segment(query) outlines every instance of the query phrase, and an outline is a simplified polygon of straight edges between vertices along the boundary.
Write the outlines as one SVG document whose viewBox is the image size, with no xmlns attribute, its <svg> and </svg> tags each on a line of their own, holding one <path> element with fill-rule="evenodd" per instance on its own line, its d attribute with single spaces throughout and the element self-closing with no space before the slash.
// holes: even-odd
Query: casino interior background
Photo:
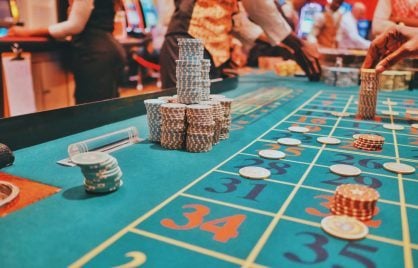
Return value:
<svg viewBox="0 0 418 268">
<path fill-rule="evenodd" d="M 30 58 L 30 66 L 25 77 L 25 81 L 19 81 L 26 89 L 20 93 L 16 93 L 18 87 L 16 80 L 10 72 L 2 72 L 1 108 L 0 115 L 4 117 L 65 107 L 74 105 L 74 83 L 68 63 L 68 40 L 53 41 L 48 39 L 34 38 L 18 39 L 6 36 L 8 27 L 16 24 L 31 27 L 47 26 L 66 19 L 68 4 L 67 0 L 0 0 L 0 15 L 0 35 L 4 36 L 0 41 L 1 53 L 11 52 L 11 44 L 18 44 Z M 123 78 L 120 85 L 120 93 L 122 97 L 148 93 L 160 90 L 158 56 L 163 38 L 165 23 L 160 13 L 165 12 L 162 7 L 165 1 L 159 0 L 123 0 L 122 11 L 118 13 L 115 19 L 115 35 L 126 50 L 128 59 Z M 348 67 L 360 67 L 365 51 L 339 51 L 323 49 L 321 51 L 323 65 L 334 66 L 338 57 L 343 55 L 343 66 Z M 298 31 L 299 36 L 306 37 L 312 27 L 314 13 L 321 11 L 327 0 L 307 1 L 300 13 L 300 27 Z M 358 22 L 359 33 L 366 38 L 371 37 L 371 23 L 377 0 L 361 0 L 367 7 L 365 17 Z M 259 67 L 274 70 L 274 65 L 278 57 L 259 58 Z M 341 10 L 349 11 L 354 0 L 348 0 L 343 3 Z M 27 96 L 23 102 L 19 97 L 22 93 Z M 23 106 L 23 109 L 12 109 L 16 106 Z M 414 63 L 407 63 L 405 67 L 411 67 Z M 416 83 L 416 79 L 412 79 L 411 84 Z M 286 0 L 279 0 L 280 5 Z M 7 87 L 11 93 L 7 94 Z"/>
</svg>

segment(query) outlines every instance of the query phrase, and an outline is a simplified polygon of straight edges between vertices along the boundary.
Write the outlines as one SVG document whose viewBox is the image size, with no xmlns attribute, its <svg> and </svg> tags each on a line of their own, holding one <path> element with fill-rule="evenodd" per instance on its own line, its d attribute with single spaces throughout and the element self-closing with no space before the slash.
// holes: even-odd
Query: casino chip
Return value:
<svg viewBox="0 0 418 268">
<path fill-rule="evenodd" d="M 411 174 L 415 172 L 415 168 L 412 166 L 406 164 L 393 162 L 387 162 L 389 163 L 384 163 L 383 166 L 386 170 L 396 173 L 401 174 Z"/>
<path fill-rule="evenodd" d="M 269 170 L 261 167 L 251 166 L 247 166 L 249 167 L 244 167 L 239 170 L 239 173 L 242 177 L 252 179 L 265 179 L 269 177 L 270 177 L 271 173 Z"/>
<path fill-rule="evenodd" d="M 288 130 L 292 132 L 301 133 L 306 133 L 310 131 L 310 129 L 306 127 L 294 126 L 290 126 L 292 127 L 288 127 Z"/>
<path fill-rule="evenodd" d="M 338 238 L 350 240 L 357 240 L 366 237 L 369 231 L 367 226 L 363 223 L 354 218 L 345 216 L 329 216 L 321 219 L 321 226 L 323 230 L 329 234 Z"/>
<path fill-rule="evenodd" d="M 407 114 L 414 115 L 418 115 L 418 109 L 407 109 L 406 112 Z"/>
<path fill-rule="evenodd" d="M 336 145 L 341 143 L 341 140 L 337 139 L 338 138 L 328 137 L 318 137 L 317 140 L 319 143 L 332 145 Z"/>
<path fill-rule="evenodd" d="M 18 197 L 20 191 L 19 187 L 18 187 L 12 183 L 5 181 L 0 181 L 0 208 L 5 207 L 12 202 Z"/>
<path fill-rule="evenodd" d="M 278 143 L 284 145 L 292 146 L 296 146 L 301 144 L 301 141 L 297 139 L 291 138 L 281 138 L 277 140 Z"/>
<path fill-rule="evenodd" d="M 398 116 L 399 114 L 399 112 L 388 110 L 385 110 L 381 111 L 381 114 L 386 115 Z"/>
<path fill-rule="evenodd" d="M 0 143 L 0 169 L 11 165 L 14 163 L 15 158 L 13 153 L 9 147 L 7 145 Z"/>
<path fill-rule="evenodd" d="M 417 129 L 418 129 L 418 123 L 414 123 L 416 124 L 411 124 L 411 127 Z"/>
<path fill-rule="evenodd" d="M 354 138 L 355 140 L 359 138 L 361 134 L 354 134 L 353 136 L 353 140 Z"/>
<path fill-rule="evenodd" d="M 364 185 L 356 184 L 342 184 L 336 188 L 334 197 L 331 203 L 330 211 L 336 215 L 344 215 L 357 218 L 359 220 L 364 221 L 371 220 L 375 214 L 375 210 L 377 202 L 380 196 L 378 192 L 374 189 L 370 187 Z"/>
<path fill-rule="evenodd" d="M 383 149 L 385 138 L 379 135 L 371 134 L 359 134 L 355 140 L 353 144 L 355 148 L 367 151 L 379 151 Z"/>
<path fill-rule="evenodd" d="M 404 126 L 396 124 L 385 124 L 384 123 L 383 128 L 391 130 L 403 130 L 404 128 Z"/>
<path fill-rule="evenodd" d="M 330 171 L 338 175 L 345 176 L 357 176 L 361 174 L 361 170 L 355 166 L 342 164 L 336 164 L 329 167 Z"/>
<path fill-rule="evenodd" d="M 284 158 L 286 155 L 285 153 L 280 151 L 274 150 L 260 150 L 258 153 L 260 157 L 264 157 L 263 158 L 276 160 Z"/>
<path fill-rule="evenodd" d="M 331 112 L 331 116 L 332 115 L 339 117 L 346 117 L 351 116 L 351 114 L 347 112 L 340 112 L 335 111 Z"/>
<path fill-rule="evenodd" d="M 113 157 L 106 153 L 100 152 L 87 152 L 72 156 L 71 160 L 80 167 L 82 172 L 84 176 L 84 184 L 86 192 L 97 193 L 107 193 L 115 191 L 119 189 L 123 185 L 122 176 L 123 174 L 118 164 L 117 160 Z"/>
<path fill-rule="evenodd" d="M 399 104 L 397 102 L 387 101 L 386 101 L 381 102 L 385 105 L 397 106 L 395 105 Z"/>
</svg>

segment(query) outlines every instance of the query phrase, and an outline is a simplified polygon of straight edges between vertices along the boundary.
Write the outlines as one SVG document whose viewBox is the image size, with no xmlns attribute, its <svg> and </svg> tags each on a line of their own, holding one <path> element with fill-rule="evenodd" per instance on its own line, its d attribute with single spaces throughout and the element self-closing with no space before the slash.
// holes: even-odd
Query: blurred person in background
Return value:
<svg viewBox="0 0 418 268">
<path fill-rule="evenodd" d="M 394 25 L 401 24 L 408 26 L 414 27 L 418 27 L 418 0 L 379 0 L 376 7 L 374 14 L 372 25 L 372 31 L 373 35 L 377 35 L 384 32 L 387 29 Z"/>
<path fill-rule="evenodd" d="M 314 23 L 311 31 L 308 36 L 308 42 L 315 43 L 322 47 L 333 48 L 337 47 L 336 37 L 339 26 L 342 18 L 342 13 L 338 10 L 342 4 L 344 0 L 332 0 L 332 2 L 326 5 L 324 11 L 315 15 L 314 18 Z"/>
<path fill-rule="evenodd" d="M 250 40 L 258 37 L 261 33 L 249 31 L 247 27 L 239 27 L 237 23 L 233 23 L 233 15 L 239 11 L 237 0 L 226 0 L 222 1 L 210 0 L 177 0 L 175 11 L 169 25 L 164 43 L 162 49 L 160 60 L 162 83 L 163 88 L 168 88 L 176 86 L 176 61 L 179 50 L 177 40 L 179 38 L 197 38 L 203 40 L 205 48 L 205 58 L 211 59 L 211 70 L 210 75 L 212 79 L 222 77 L 222 70 L 228 67 L 231 59 L 232 39 L 232 32 L 242 32 L 236 34 L 242 36 Z M 288 47 L 295 59 L 305 72 L 310 80 L 319 80 L 320 76 L 320 68 L 317 51 L 309 44 L 305 43 L 294 35 L 290 27 L 287 23 L 276 7 L 274 0 L 241 0 L 243 5 L 250 18 L 261 27 L 265 34 L 268 41 L 271 45 L 282 43 Z M 244 22 L 239 25 L 245 25 Z"/>
<path fill-rule="evenodd" d="M 27 37 L 34 36 L 49 37 L 60 39 L 71 37 L 72 59 L 72 66 L 76 85 L 75 94 L 76 103 L 78 104 L 114 98 L 119 96 L 118 87 L 118 83 L 122 77 L 126 56 L 122 47 L 112 35 L 114 28 L 114 19 L 117 7 L 120 7 L 120 1 L 116 0 L 69 0 L 69 12 L 67 20 L 50 26 L 46 28 L 37 28 L 31 29 L 24 27 L 17 26 L 11 27 L 8 36 Z"/>
<path fill-rule="evenodd" d="M 366 7 L 363 3 L 359 2 L 355 2 L 352 7 L 351 11 L 344 14 L 341 20 L 340 26 L 337 33 L 337 42 L 339 48 L 348 49 L 367 49 L 370 45 L 370 41 L 363 38 L 359 33 L 357 23 L 358 25 L 358 20 L 364 19 L 366 11 Z"/>
</svg>

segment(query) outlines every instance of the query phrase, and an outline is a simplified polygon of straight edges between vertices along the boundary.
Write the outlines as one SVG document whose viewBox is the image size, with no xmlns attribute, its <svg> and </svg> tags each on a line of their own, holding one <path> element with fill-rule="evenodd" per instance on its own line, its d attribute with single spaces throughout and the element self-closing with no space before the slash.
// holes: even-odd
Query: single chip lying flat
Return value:
<svg viewBox="0 0 418 268">
<path fill-rule="evenodd" d="M 338 175 L 345 176 L 357 176 L 361 174 L 361 170 L 355 166 L 342 164 L 336 164 L 329 167 L 331 172 L 332 172 Z"/>
<path fill-rule="evenodd" d="M 331 235 L 342 239 L 353 240 L 357 240 L 366 237 L 369 232 L 368 228 L 365 224 L 358 220 L 354 218 L 346 216 L 327 216 L 321 220 L 321 226 L 323 230 L 327 233 Z"/>
<path fill-rule="evenodd" d="M 249 167 L 244 167 L 239 170 L 239 173 L 242 177 L 252 179 L 264 179 L 268 178 L 271 174 L 271 172 L 267 169 L 261 167 L 251 166 L 247 166 Z"/>
<path fill-rule="evenodd" d="M 309 128 L 297 126 L 290 126 L 292 127 L 288 127 L 288 130 L 292 132 L 302 133 L 306 133 L 310 131 Z"/>
<path fill-rule="evenodd" d="M 267 150 L 261 150 L 258 152 L 259 156 L 268 159 L 273 159 L 275 160 L 284 158 L 286 155 L 285 153 L 280 151 L 275 150 L 271 150 L 269 149 Z"/>
<path fill-rule="evenodd" d="M 336 145 L 341 143 L 341 140 L 337 139 L 338 138 L 328 137 L 318 137 L 317 140 L 319 143 L 332 145 Z"/>
<path fill-rule="evenodd" d="M 411 174 L 415 172 L 415 168 L 412 166 L 405 164 L 393 162 L 387 162 L 389 163 L 384 163 L 383 166 L 386 170 L 396 173 L 403 174 Z"/>
<path fill-rule="evenodd" d="M 301 144 L 301 141 L 297 139 L 289 138 L 281 138 L 277 140 L 278 143 L 284 145 L 292 146 L 296 146 Z"/>
<path fill-rule="evenodd" d="M 383 127 L 384 128 L 392 130 L 403 130 L 404 128 L 404 126 L 395 124 L 384 124 Z"/>
<path fill-rule="evenodd" d="M 351 114 L 347 112 L 338 112 L 334 111 L 330 113 L 333 115 L 339 117 L 346 117 L 351 116 Z"/>
</svg>

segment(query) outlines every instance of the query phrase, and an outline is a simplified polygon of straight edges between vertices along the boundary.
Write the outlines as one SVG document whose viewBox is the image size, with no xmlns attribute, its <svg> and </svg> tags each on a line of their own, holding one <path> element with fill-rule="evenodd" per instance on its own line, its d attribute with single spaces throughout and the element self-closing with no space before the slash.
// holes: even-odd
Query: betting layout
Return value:
<svg viewBox="0 0 418 268">
<path fill-rule="evenodd" d="M 376 267 L 389 265 L 410 266 L 417 257 L 418 239 L 412 232 L 418 225 L 418 200 L 416 196 L 418 179 L 415 169 L 418 165 L 416 148 L 418 130 L 415 124 L 418 100 L 382 93 L 376 99 L 374 120 L 364 121 L 356 119 L 359 100 L 353 93 L 320 91 L 245 147 L 141 217 L 78 261 L 73 265 L 110 263 L 120 265 L 136 261 L 157 264 L 170 258 L 170 254 L 188 256 L 196 262 L 203 262 L 209 265 L 228 266 L 239 265 L 247 267 L 301 265 L 335 265 Z M 387 129 L 386 124 L 403 126 L 396 129 Z M 161 249 L 156 256 L 152 248 L 156 246 Z M 114 254 L 125 251 L 126 255 Z M 388 115 L 387 110 L 394 111 Z"/>
</svg>

